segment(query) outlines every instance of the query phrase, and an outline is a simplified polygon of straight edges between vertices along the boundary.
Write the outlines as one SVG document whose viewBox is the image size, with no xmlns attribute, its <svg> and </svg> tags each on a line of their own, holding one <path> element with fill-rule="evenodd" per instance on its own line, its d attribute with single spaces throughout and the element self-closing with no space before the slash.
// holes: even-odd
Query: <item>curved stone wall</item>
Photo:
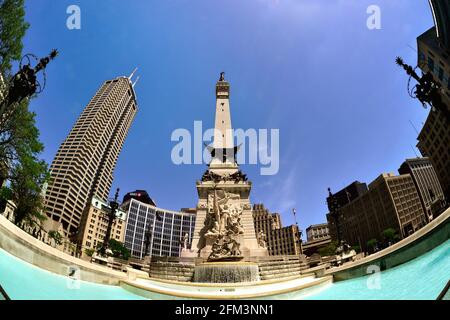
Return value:
<svg viewBox="0 0 450 320">
<path fill-rule="evenodd" d="M 36 266 L 51 272 L 62 275 L 67 276 L 70 268 L 79 268 L 80 280 L 103 284 L 118 285 L 120 281 L 128 279 L 126 273 L 117 271 L 76 258 L 54 248 L 35 238 L 19 228 L 0 214 L 0 247 L 9 253 L 23 260 Z"/>
</svg>

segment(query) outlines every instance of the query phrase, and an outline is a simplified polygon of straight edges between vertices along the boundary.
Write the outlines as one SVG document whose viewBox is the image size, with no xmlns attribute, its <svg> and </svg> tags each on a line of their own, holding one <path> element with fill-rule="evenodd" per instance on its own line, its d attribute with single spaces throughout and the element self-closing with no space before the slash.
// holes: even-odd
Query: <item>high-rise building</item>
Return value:
<svg viewBox="0 0 450 320">
<path fill-rule="evenodd" d="M 267 235 L 269 234 L 271 230 L 282 228 L 281 217 L 279 213 L 269 213 L 268 209 L 265 208 L 264 204 L 254 204 L 252 213 L 255 226 L 255 230 L 257 230 L 257 232 L 262 231 Z"/>
<path fill-rule="evenodd" d="M 253 207 L 253 217 L 255 228 L 255 232 L 258 239 L 261 233 L 264 234 L 266 245 L 269 255 L 299 255 L 301 252 L 301 236 L 297 225 L 293 225 L 286 227 L 282 227 L 281 218 L 279 213 L 270 213 L 263 204 L 255 204 Z"/>
<path fill-rule="evenodd" d="M 416 158 L 414 159 L 408 159 L 402 164 L 398 170 L 400 174 L 410 174 L 415 184 L 423 206 L 424 211 L 429 220 L 431 220 L 442 212 L 445 206 L 445 200 L 443 192 L 434 168 L 428 158 Z"/>
<path fill-rule="evenodd" d="M 135 190 L 135 191 L 127 193 L 123 198 L 122 204 L 132 199 L 135 199 L 141 202 L 155 206 L 156 206 L 156 202 L 151 198 L 147 192 L 148 191 L 142 190 Z"/>
<path fill-rule="evenodd" d="M 450 17 L 450 3 L 446 0 L 430 0 L 430 5 L 432 12 L 435 25 L 417 38 L 418 50 L 418 67 L 425 73 L 430 72 L 441 87 L 443 100 L 450 113 Z M 419 133 L 417 146 L 422 155 L 429 158 L 435 170 L 448 203 L 450 199 L 450 128 L 449 121 L 442 111 L 433 108 L 430 112 L 420 133 Z"/>
<path fill-rule="evenodd" d="M 183 243 L 182 239 L 187 234 L 188 248 L 192 242 L 196 214 L 191 212 L 179 212 L 162 209 L 132 198 L 121 206 L 127 214 L 127 220 L 124 245 L 131 251 L 131 255 L 136 258 L 143 259 L 146 255 L 157 256 L 176 257 L 180 256 Z"/>
<path fill-rule="evenodd" d="M 306 227 L 307 239 L 308 242 L 318 240 L 329 239 L 330 237 L 328 225 L 328 223 L 321 223 L 323 224 L 318 224 L 312 225 L 307 228 Z"/>
<path fill-rule="evenodd" d="M 266 245 L 268 249 L 270 255 L 272 255 L 272 248 L 274 247 L 275 237 L 276 236 L 272 231 L 276 229 L 280 229 L 282 227 L 280 214 L 276 213 L 271 213 L 267 210 L 263 204 L 254 204 L 252 214 L 255 227 L 255 231 L 257 238 L 262 231 L 265 236 Z"/>
<path fill-rule="evenodd" d="M 302 254 L 301 241 L 301 237 L 299 229 L 297 225 L 293 225 L 273 230 L 272 231 L 272 237 L 273 241 L 269 250 L 269 255 L 298 255 Z"/>
<path fill-rule="evenodd" d="M 427 223 L 427 219 L 424 212 L 419 195 L 411 175 L 405 174 L 397 176 L 391 173 L 381 175 L 369 184 L 368 191 L 339 209 L 341 213 L 340 224 L 342 239 L 346 241 L 351 245 L 359 245 L 363 250 L 367 250 L 367 241 L 371 239 L 381 240 L 382 232 L 388 228 L 392 228 L 397 231 L 398 235 L 403 238 L 416 231 Z M 327 215 L 328 220 L 334 223 L 331 217 Z M 336 240 L 336 234 L 331 234 L 334 240 Z"/>
<path fill-rule="evenodd" d="M 109 220 L 109 212 L 112 210 L 109 204 L 100 199 L 93 197 L 85 220 L 87 225 L 82 228 L 82 232 L 80 235 L 80 242 L 82 246 L 82 256 L 86 256 L 86 249 L 92 249 L 96 250 L 103 242 L 106 235 L 106 232 Z M 125 229 L 126 223 L 126 213 L 120 207 L 116 212 L 116 218 L 112 225 L 110 238 L 122 243 L 124 242 Z"/>
<path fill-rule="evenodd" d="M 59 149 L 50 168 L 51 177 L 45 198 L 45 206 L 47 215 L 53 219 L 62 223 L 65 231 L 69 234 L 73 234 L 77 232 L 84 215 L 86 219 L 89 207 L 94 196 L 106 202 L 113 179 L 113 172 L 120 152 L 130 127 L 137 111 L 137 102 L 131 77 L 120 77 L 104 82 L 95 95 L 85 108 Z"/>
<path fill-rule="evenodd" d="M 441 44 L 445 47 L 450 48 L 450 2 L 447 0 L 429 0 L 430 5 L 432 12 L 435 25 L 436 33 L 438 39 Z"/>
<path fill-rule="evenodd" d="M 368 191 L 367 185 L 366 183 L 362 183 L 358 181 L 355 181 L 339 191 L 335 193 L 334 194 L 335 199 L 336 198 L 338 206 L 343 206 L 352 201 L 363 194 Z M 329 201 L 329 197 L 327 197 L 327 202 Z"/>
<path fill-rule="evenodd" d="M 338 208 L 342 207 L 359 197 L 368 191 L 367 183 L 362 183 L 358 181 L 355 181 L 350 184 L 344 188 L 333 194 L 336 200 L 336 204 Z M 327 215 L 328 227 L 330 236 L 334 239 L 337 239 L 337 231 L 335 218 L 328 213 Z M 330 203 L 331 199 L 330 196 L 326 198 L 327 203 Z M 338 211 L 339 216 L 342 216 L 342 211 Z"/>
<path fill-rule="evenodd" d="M 430 111 L 425 123 L 418 137 L 418 142 L 417 147 L 423 156 L 429 158 L 437 175 L 447 201 L 448 203 L 450 199 L 450 126 L 444 115 L 441 112 L 437 111 Z"/>
</svg>

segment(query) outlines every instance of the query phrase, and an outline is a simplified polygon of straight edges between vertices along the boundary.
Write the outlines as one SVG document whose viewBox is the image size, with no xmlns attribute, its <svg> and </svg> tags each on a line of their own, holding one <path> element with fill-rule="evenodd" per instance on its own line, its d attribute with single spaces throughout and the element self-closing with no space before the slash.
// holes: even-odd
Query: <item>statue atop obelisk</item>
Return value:
<svg viewBox="0 0 450 320">
<path fill-rule="evenodd" d="M 259 246 L 256 236 L 249 197 L 252 184 L 240 170 L 236 158 L 236 154 L 239 148 L 234 145 L 234 136 L 231 123 L 230 102 L 230 85 L 225 79 L 223 71 L 216 85 L 216 102 L 214 139 L 212 145 L 207 147 L 211 154 L 211 161 L 201 180 L 197 182 L 197 189 L 199 197 L 197 208 L 197 215 L 191 254 L 211 261 L 230 260 L 236 260 L 254 256 L 264 256 L 268 254 L 267 249 Z"/>
</svg>

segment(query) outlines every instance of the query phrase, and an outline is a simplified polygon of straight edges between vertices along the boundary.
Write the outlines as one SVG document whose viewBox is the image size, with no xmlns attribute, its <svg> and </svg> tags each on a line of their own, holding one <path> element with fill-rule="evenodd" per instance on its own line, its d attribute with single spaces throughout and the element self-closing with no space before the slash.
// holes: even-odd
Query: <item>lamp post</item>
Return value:
<svg viewBox="0 0 450 320">
<path fill-rule="evenodd" d="M 148 228 L 145 234 L 145 241 L 144 239 L 145 248 L 144 253 L 145 251 L 144 257 L 144 259 L 148 252 L 148 256 L 151 256 L 151 247 L 153 231 L 154 226 L 154 222 L 151 224 L 149 224 Z M 150 246 L 150 250 L 149 252 L 149 248 Z"/>
<path fill-rule="evenodd" d="M 303 255 L 302 245 L 302 241 L 301 237 L 302 233 L 298 225 L 298 223 L 296 217 L 296 209 L 294 208 L 293 207 L 292 211 L 294 218 L 295 223 L 297 227 L 298 235 L 298 241 L 300 249 L 300 255 Z"/>
<path fill-rule="evenodd" d="M 145 265 L 145 258 L 148 251 L 148 265 L 149 275 L 150 273 L 152 256 L 152 252 L 153 244 L 152 246 L 154 232 L 154 228 L 156 220 L 162 220 L 162 219 L 158 213 L 158 212 L 155 213 L 155 217 L 153 220 L 151 224 L 149 224 L 147 230 L 145 234 L 145 241 L 144 239 L 145 248 L 144 263 Z"/>
<path fill-rule="evenodd" d="M 117 217 L 116 212 L 119 206 L 118 199 L 119 192 L 120 188 L 117 188 L 114 199 L 110 202 L 110 209 L 107 215 L 108 223 L 106 232 L 102 246 L 99 251 L 100 254 L 104 256 L 106 255 L 106 252 L 109 246 L 111 235 L 112 226 L 115 221 Z"/>
<path fill-rule="evenodd" d="M 336 196 L 331 193 L 331 189 L 329 187 L 328 189 L 329 195 L 327 199 L 327 203 L 330 214 L 333 218 L 336 226 L 337 237 L 338 241 L 338 248 L 341 244 L 341 240 L 342 241 L 341 237 L 340 218 L 339 205 Z"/>
<path fill-rule="evenodd" d="M 418 99 L 425 108 L 427 103 L 434 108 L 442 112 L 449 123 L 450 121 L 450 112 L 448 108 L 445 104 L 442 99 L 441 92 L 441 87 L 438 82 L 435 81 L 433 76 L 431 72 L 424 73 L 421 77 L 415 72 L 415 68 L 409 65 L 405 64 L 401 57 L 397 57 L 395 61 L 397 65 L 403 68 L 410 77 L 408 81 L 408 92 L 411 97 Z M 413 89 L 410 89 L 409 84 L 412 77 L 418 82 Z"/>
<path fill-rule="evenodd" d="M 25 55 L 21 60 L 27 59 L 29 63 L 22 65 L 22 61 L 21 61 L 19 70 L 10 80 L 3 99 L 0 104 L 0 118 L 4 121 L 14 110 L 15 104 L 19 103 L 23 100 L 30 97 L 36 93 L 41 93 L 45 85 L 45 69 L 49 62 L 55 58 L 58 54 L 58 51 L 54 48 L 48 56 L 41 58 L 34 68 L 31 66 L 30 57 L 38 60 L 36 56 L 29 54 Z M 44 76 L 44 83 L 42 86 L 37 79 L 37 73 L 42 72 Z"/>
</svg>

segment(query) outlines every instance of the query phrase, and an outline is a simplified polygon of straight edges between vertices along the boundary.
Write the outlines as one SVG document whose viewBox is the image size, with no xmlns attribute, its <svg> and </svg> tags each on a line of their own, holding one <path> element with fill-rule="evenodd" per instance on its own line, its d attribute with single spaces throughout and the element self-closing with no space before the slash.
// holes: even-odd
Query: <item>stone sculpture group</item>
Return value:
<svg viewBox="0 0 450 320">
<path fill-rule="evenodd" d="M 215 190 L 210 193 L 208 201 L 209 226 L 208 230 L 205 234 L 205 237 L 213 240 L 212 251 L 208 259 L 209 260 L 228 260 L 239 259 L 241 258 L 240 243 L 240 237 L 245 233 L 241 221 L 241 216 L 243 209 L 239 195 L 227 192 L 223 190 Z"/>
</svg>

